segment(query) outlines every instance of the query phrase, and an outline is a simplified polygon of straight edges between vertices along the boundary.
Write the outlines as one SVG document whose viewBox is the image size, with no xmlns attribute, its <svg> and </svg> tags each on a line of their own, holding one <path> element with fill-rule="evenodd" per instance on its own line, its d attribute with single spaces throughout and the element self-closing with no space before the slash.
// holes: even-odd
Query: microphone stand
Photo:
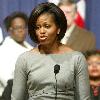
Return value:
<svg viewBox="0 0 100 100">
<path fill-rule="evenodd" d="M 56 73 L 55 76 L 56 84 L 55 89 L 56 93 L 55 94 L 55 100 L 57 100 L 57 82 Z"/>
</svg>

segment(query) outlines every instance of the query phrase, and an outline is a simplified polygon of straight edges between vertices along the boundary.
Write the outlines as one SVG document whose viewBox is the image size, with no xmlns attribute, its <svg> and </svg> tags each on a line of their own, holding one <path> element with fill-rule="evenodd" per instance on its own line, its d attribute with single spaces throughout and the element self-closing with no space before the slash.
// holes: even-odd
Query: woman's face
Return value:
<svg viewBox="0 0 100 100">
<path fill-rule="evenodd" d="M 90 56 L 87 61 L 88 61 L 88 69 L 90 77 L 95 77 L 93 78 L 97 77 L 100 78 L 100 56 L 96 55 L 92 55 L 94 56 Z"/>
<path fill-rule="evenodd" d="M 45 14 L 41 14 L 38 18 L 36 24 L 36 34 L 40 45 L 51 45 L 57 42 L 57 34 L 59 31 L 59 29 L 55 23 L 54 18 L 52 14 L 44 13 Z"/>
</svg>

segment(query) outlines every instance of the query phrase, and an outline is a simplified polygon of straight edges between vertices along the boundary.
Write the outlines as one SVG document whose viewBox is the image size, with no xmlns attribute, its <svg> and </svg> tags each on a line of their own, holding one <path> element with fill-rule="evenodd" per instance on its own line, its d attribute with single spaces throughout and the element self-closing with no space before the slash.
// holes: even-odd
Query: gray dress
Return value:
<svg viewBox="0 0 100 100">
<path fill-rule="evenodd" d="M 75 97 L 74 99 L 75 94 L 76 94 L 78 98 L 77 100 L 84 100 L 90 100 L 90 94 L 89 79 L 88 74 L 87 65 L 86 61 L 84 57 L 81 53 L 76 51 L 68 52 L 67 52 L 63 54 L 38 54 L 34 53 L 31 51 L 27 52 L 26 52 L 19 56 L 18 61 L 17 59 L 15 70 L 13 87 L 12 92 L 12 96 L 11 94 L 12 99 L 10 100 L 25 100 L 26 91 L 28 91 L 29 96 L 28 100 L 55 100 L 55 87 L 56 83 L 54 71 L 54 67 L 56 64 L 60 65 L 60 70 L 58 74 L 56 75 L 57 81 L 57 100 L 76 100 Z"/>
</svg>

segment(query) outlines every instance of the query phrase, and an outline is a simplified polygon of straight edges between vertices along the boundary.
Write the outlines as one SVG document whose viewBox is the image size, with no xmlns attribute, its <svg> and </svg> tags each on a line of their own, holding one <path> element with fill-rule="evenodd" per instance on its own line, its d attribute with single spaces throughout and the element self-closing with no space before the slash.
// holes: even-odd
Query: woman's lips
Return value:
<svg viewBox="0 0 100 100">
<path fill-rule="evenodd" d="M 47 39 L 47 36 L 40 36 L 40 40 L 42 41 Z"/>
</svg>

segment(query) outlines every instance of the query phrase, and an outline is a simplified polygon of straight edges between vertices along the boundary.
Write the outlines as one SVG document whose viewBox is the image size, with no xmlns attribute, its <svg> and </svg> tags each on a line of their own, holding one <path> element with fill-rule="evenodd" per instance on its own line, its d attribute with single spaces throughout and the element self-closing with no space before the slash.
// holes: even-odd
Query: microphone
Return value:
<svg viewBox="0 0 100 100">
<path fill-rule="evenodd" d="M 56 64 L 54 67 L 54 70 L 55 76 L 58 72 L 59 74 L 60 66 L 61 65 Z"/>
<path fill-rule="evenodd" d="M 56 90 L 55 96 L 55 100 L 57 100 L 57 81 L 56 74 L 59 73 L 60 67 L 61 66 L 57 64 L 54 66 L 54 70 L 56 83 L 55 92 Z"/>
</svg>

